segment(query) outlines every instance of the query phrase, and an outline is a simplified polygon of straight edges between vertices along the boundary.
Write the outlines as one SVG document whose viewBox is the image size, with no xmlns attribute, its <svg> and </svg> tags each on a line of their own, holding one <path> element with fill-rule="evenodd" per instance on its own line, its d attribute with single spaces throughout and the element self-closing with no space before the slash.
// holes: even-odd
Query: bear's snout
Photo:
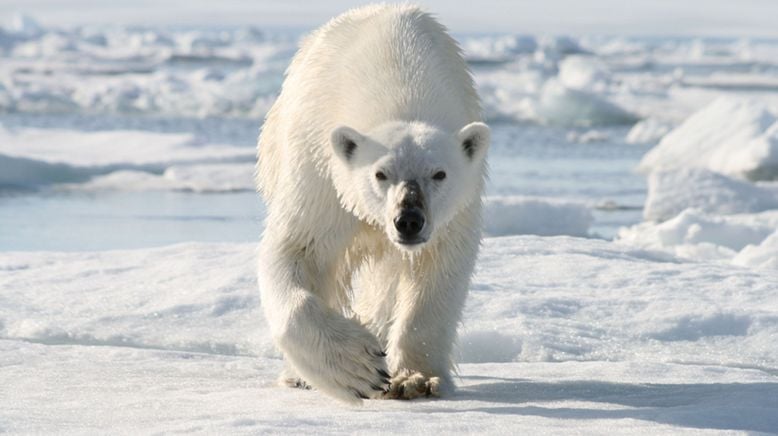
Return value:
<svg viewBox="0 0 778 436">
<path fill-rule="evenodd" d="M 403 243 L 414 243 L 423 242 L 418 240 L 418 237 L 425 224 L 425 219 L 423 214 L 416 207 L 411 209 L 403 209 L 399 216 L 395 217 L 394 224 L 396 229 L 400 235 Z"/>
</svg>

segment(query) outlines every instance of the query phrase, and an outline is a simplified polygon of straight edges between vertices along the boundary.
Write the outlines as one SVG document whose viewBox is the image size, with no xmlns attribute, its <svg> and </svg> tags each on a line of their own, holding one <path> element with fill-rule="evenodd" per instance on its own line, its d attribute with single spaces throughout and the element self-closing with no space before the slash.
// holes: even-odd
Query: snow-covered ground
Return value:
<svg viewBox="0 0 778 436">
<path fill-rule="evenodd" d="M 523 236 L 486 239 L 461 328 L 459 391 L 447 399 L 404 402 L 373 400 L 356 409 L 338 404 L 316 392 L 276 387 L 274 380 L 282 365 L 265 328 L 254 273 L 256 258 L 254 244 L 185 244 L 147 250 L 72 253 L 22 252 L 0 254 L 0 333 L 0 427 L 3 431 L 36 433 L 69 432 L 111 433 L 196 431 L 214 433 L 298 432 L 333 433 L 414 433 L 422 429 L 454 433 L 512 434 L 521 433 L 670 433 L 731 430 L 772 432 L 778 429 L 778 347 L 778 273 L 731 266 L 681 261 L 663 254 L 596 240 L 566 237 Z"/>
<path fill-rule="evenodd" d="M 23 15 L 0 29 L 0 433 L 146 433 L 192 431 L 207 433 L 518 433 L 778 433 L 778 148 L 778 41 L 757 39 L 580 37 L 516 35 L 458 36 L 474 74 L 492 132 L 483 247 L 460 332 L 458 391 L 449 398 L 408 402 L 368 401 L 360 408 L 342 406 L 317 393 L 278 388 L 273 382 L 282 364 L 265 327 L 255 276 L 256 252 L 264 211 L 253 185 L 255 142 L 261 119 L 275 97 L 299 34 L 267 33 L 258 28 L 190 29 L 105 26 L 48 28 Z"/>
</svg>

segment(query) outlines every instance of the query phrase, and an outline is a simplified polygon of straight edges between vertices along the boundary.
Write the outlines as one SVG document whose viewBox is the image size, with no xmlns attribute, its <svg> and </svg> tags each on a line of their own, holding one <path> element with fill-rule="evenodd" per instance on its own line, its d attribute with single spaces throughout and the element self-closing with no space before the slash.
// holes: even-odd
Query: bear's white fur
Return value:
<svg viewBox="0 0 778 436">
<path fill-rule="evenodd" d="M 268 114 L 259 139 L 258 184 L 269 210 L 260 249 L 259 279 L 263 305 L 272 333 L 288 364 L 282 379 L 288 385 L 316 388 L 343 401 L 360 402 L 360 398 L 410 398 L 440 394 L 451 387 L 452 350 L 480 241 L 481 196 L 486 171 L 485 156 L 489 143 L 489 128 L 481 122 L 480 105 L 469 71 L 454 40 L 430 15 L 411 5 L 381 5 L 356 8 L 330 21 L 305 39 L 287 71 L 281 94 Z"/>
</svg>

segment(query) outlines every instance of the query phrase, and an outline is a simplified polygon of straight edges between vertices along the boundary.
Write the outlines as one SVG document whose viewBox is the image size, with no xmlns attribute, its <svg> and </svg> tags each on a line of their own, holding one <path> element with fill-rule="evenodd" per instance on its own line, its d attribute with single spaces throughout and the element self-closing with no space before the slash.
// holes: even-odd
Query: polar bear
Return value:
<svg viewBox="0 0 778 436">
<path fill-rule="evenodd" d="M 412 5 L 381 5 L 354 9 L 332 20 L 303 40 L 286 74 L 281 93 L 266 117 L 259 139 L 257 182 L 267 206 L 266 225 L 260 246 L 259 282 L 264 310 L 274 339 L 288 363 L 280 380 L 289 386 L 313 387 L 340 400 L 359 403 L 366 398 L 408 398 L 439 395 L 452 388 L 452 349 L 480 243 L 481 203 L 490 130 L 481 120 L 480 104 L 471 76 L 455 41 L 433 17 Z"/>
</svg>

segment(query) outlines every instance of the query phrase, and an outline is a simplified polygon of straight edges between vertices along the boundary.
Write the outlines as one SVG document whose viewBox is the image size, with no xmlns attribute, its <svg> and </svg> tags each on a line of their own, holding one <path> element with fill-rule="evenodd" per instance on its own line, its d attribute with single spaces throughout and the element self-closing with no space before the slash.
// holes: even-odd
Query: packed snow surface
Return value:
<svg viewBox="0 0 778 436">
<path fill-rule="evenodd" d="M 778 350 L 773 346 L 778 332 L 778 273 L 773 270 L 756 270 L 714 263 L 686 263 L 667 255 L 591 239 L 526 236 L 487 239 L 478 264 L 461 331 L 459 390 L 448 398 L 405 402 L 370 400 L 358 409 L 335 403 L 317 392 L 276 387 L 274 380 L 282 365 L 265 325 L 255 279 L 255 244 L 185 244 L 145 250 L 70 253 L 32 252 L 0 253 L 0 350 L 0 422 L 4 431 L 34 433 L 67 432 L 222 432 L 413 433 L 422 426 L 430 431 L 496 434 L 580 432 L 611 433 L 615 432 L 672 433 L 731 430 L 771 432 L 778 428 Z"/>
</svg>

